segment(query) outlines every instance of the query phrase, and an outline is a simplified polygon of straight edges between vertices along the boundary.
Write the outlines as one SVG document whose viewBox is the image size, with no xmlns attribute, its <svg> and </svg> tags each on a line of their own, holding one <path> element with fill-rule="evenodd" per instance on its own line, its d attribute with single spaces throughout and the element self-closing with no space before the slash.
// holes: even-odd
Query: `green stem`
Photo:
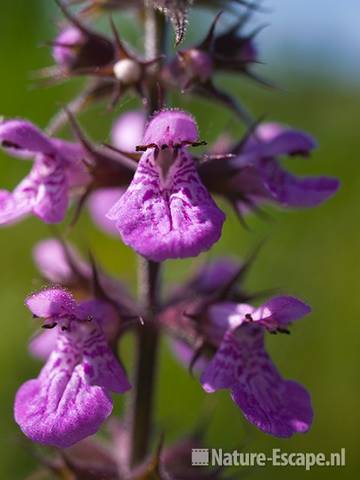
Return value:
<svg viewBox="0 0 360 480">
<path fill-rule="evenodd" d="M 149 451 L 149 446 L 151 438 L 157 366 L 157 357 L 159 341 L 159 331 L 154 319 L 159 299 L 160 285 L 160 275 L 161 265 L 139 257 L 138 270 L 139 299 L 145 313 L 144 325 L 137 329 L 136 359 L 133 403 L 132 401 L 130 465 L 134 466 L 142 462 Z M 165 52 L 166 46 L 166 30 L 164 17 L 150 6 L 146 6 L 144 11 L 145 17 L 145 51 L 147 58 L 151 59 Z M 149 92 L 148 105 L 148 113 L 149 117 L 158 107 L 158 87 L 156 80 L 158 66 L 154 66 L 154 82 Z"/>
<path fill-rule="evenodd" d="M 159 332 L 154 317 L 157 301 L 159 283 L 160 265 L 156 263 L 148 261 L 139 256 L 139 296 L 146 314 L 144 325 L 139 327 L 137 331 L 137 343 L 136 348 L 137 354 L 135 376 L 131 441 L 131 464 L 135 465 L 141 462 L 148 453 L 150 439 L 151 437 L 154 397 L 155 381 L 157 362 L 157 353 L 159 341 Z"/>
</svg>

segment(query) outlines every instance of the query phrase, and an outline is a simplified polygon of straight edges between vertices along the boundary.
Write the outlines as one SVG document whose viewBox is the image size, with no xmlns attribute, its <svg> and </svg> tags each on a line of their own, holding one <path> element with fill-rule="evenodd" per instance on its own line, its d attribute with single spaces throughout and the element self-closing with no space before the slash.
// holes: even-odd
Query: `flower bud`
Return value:
<svg viewBox="0 0 360 480">
<path fill-rule="evenodd" d="M 53 57 L 58 66 L 67 72 L 94 67 L 100 67 L 108 64 L 114 59 L 115 51 L 113 43 L 106 37 L 95 32 L 82 23 L 75 15 L 71 14 L 65 6 L 60 2 L 57 3 L 70 24 L 61 31 L 53 43 Z"/>
<path fill-rule="evenodd" d="M 136 151 L 136 146 L 141 144 L 145 128 L 145 116 L 143 112 L 139 111 L 130 111 L 123 114 L 114 122 L 111 133 L 111 137 L 113 146 L 123 151 L 132 153 Z"/>
<path fill-rule="evenodd" d="M 139 82 L 141 78 L 142 70 L 140 66 L 136 61 L 129 58 L 125 58 L 115 63 L 113 68 L 114 74 L 117 80 L 126 85 L 131 85 Z"/>
<path fill-rule="evenodd" d="M 82 32 L 78 29 L 74 27 L 69 27 L 59 33 L 55 41 L 52 54 L 54 59 L 57 64 L 63 67 L 70 68 L 76 62 L 78 51 L 84 43 L 86 41 Z"/>
</svg>

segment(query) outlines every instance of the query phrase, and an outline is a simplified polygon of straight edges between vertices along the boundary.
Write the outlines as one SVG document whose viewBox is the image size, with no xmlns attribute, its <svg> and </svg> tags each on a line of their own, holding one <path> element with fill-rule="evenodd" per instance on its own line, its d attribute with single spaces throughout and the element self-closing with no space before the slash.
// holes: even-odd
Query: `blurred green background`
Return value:
<svg viewBox="0 0 360 480">
<path fill-rule="evenodd" d="M 269 348 L 283 376 L 299 380 L 312 392 L 315 414 L 314 426 L 308 434 L 287 440 L 274 439 L 245 424 L 240 413 L 232 403 L 227 392 L 206 397 L 199 384 L 171 357 L 164 343 L 157 401 L 159 430 L 164 429 L 169 439 L 188 432 L 207 408 L 214 408 L 208 431 L 208 446 L 227 449 L 240 448 L 244 441 L 246 450 L 270 452 L 275 446 L 290 451 L 334 452 L 346 446 L 347 464 L 345 468 L 315 468 L 311 471 L 270 467 L 245 472 L 254 479 L 271 478 L 353 478 L 359 471 L 360 384 L 359 365 L 360 355 L 359 314 L 360 240 L 358 196 L 360 191 L 359 134 L 360 90 L 330 86 L 333 82 L 307 81 L 289 76 L 284 80 L 285 90 L 269 91 L 250 85 L 246 80 L 223 80 L 257 116 L 266 113 L 268 119 L 280 121 L 309 131 L 319 140 L 320 148 L 309 160 L 287 160 L 289 168 L 302 173 L 335 175 L 341 179 L 342 186 L 337 196 L 321 207 L 309 211 L 285 212 L 269 209 L 271 221 L 249 218 L 250 231 L 243 230 L 230 210 L 222 239 L 205 258 L 219 254 L 229 254 L 243 258 L 256 243 L 265 238 L 266 242 L 248 280 L 248 287 L 258 290 L 270 287 L 279 287 L 290 294 L 296 295 L 313 305 L 313 314 L 293 328 L 291 336 L 276 336 L 268 339 Z M 14 480 L 26 478 L 34 469 L 35 462 L 12 417 L 13 400 L 16 390 L 23 381 L 36 376 L 41 364 L 27 355 L 27 341 L 36 325 L 23 305 L 25 295 L 42 285 L 31 259 L 31 250 L 38 240 L 51 234 L 48 228 L 35 219 L 30 219 L 14 227 L 0 230 L 1 273 L 0 280 L 1 329 L 0 342 L 1 407 L 0 426 L 0 478 Z M 23 116 L 44 127 L 58 108 L 69 100 L 79 87 L 77 83 L 43 89 L 36 87 L 30 73 L 51 64 L 49 50 L 40 44 L 54 36 L 56 12 L 46 0 L 2 0 L 0 22 L 1 75 L 0 80 L 0 114 L 8 117 Z M 107 238 L 84 216 L 72 238 L 83 248 L 90 247 L 109 270 L 119 275 L 135 289 L 135 257 L 118 239 Z M 176 99 L 176 104 L 183 105 L 197 116 L 203 138 L 211 142 L 224 128 L 239 136 L 243 129 L 227 111 L 203 102 Z M 112 119 L 121 111 L 135 106 L 136 102 L 126 100 L 111 114 L 100 108 L 81 117 L 82 123 L 95 139 L 107 142 Z M 28 169 L 30 164 L 1 155 L 1 188 L 12 188 Z M 174 283 L 202 259 L 166 263 L 166 278 Z M 132 367 L 127 347 L 126 365 Z"/>
</svg>

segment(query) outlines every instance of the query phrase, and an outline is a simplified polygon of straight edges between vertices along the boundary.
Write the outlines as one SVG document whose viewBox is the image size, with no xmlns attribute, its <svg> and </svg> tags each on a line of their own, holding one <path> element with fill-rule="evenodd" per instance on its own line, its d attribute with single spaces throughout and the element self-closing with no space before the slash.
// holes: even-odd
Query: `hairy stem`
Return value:
<svg viewBox="0 0 360 480">
<path fill-rule="evenodd" d="M 155 314 L 158 302 L 160 289 L 160 275 L 161 265 L 139 257 L 138 271 L 139 298 L 145 313 L 145 324 L 137 329 L 136 361 L 134 389 L 134 396 L 132 404 L 130 462 L 132 466 L 139 464 L 148 453 L 151 436 L 156 378 L 157 362 L 157 353 L 159 341 L 159 331 L 155 321 Z M 151 59 L 165 52 L 166 37 L 164 17 L 149 6 L 145 6 L 145 51 L 147 58 Z M 158 107 L 159 88 L 155 80 L 150 89 L 147 107 L 149 117 Z M 154 79 L 156 79 L 156 71 L 158 67 L 154 65 Z"/>
<path fill-rule="evenodd" d="M 157 326 L 154 321 L 154 315 L 156 308 L 159 289 L 159 284 L 160 264 L 155 263 L 139 257 L 139 295 L 146 313 L 145 321 L 144 325 L 138 328 L 137 335 L 137 343 L 136 348 L 137 352 L 133 407 L 132 429 L 131 436 L 131 464 L 135 465 L 143 460 L 148 451 L 152 425 L 155 381 L 157 361 L 157 352 L 159 340 L 159 332 Z"/>
</svg>

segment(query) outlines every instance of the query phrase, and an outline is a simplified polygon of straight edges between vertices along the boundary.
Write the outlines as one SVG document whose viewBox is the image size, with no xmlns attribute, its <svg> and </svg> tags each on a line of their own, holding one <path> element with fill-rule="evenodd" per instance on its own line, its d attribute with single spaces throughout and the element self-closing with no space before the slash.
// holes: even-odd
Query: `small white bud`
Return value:
<svg viewBox="0 0 360 480">
<path fill-rule="evenodd" d="M 139 64 L 135 61 L 130 59 L 124 59 L 115 63 L 113 69 L 115 77 L 120 81 L 126 85 L 134 84 L 140 80 L 141 76 L 141 68 Z"/>
</svg>

